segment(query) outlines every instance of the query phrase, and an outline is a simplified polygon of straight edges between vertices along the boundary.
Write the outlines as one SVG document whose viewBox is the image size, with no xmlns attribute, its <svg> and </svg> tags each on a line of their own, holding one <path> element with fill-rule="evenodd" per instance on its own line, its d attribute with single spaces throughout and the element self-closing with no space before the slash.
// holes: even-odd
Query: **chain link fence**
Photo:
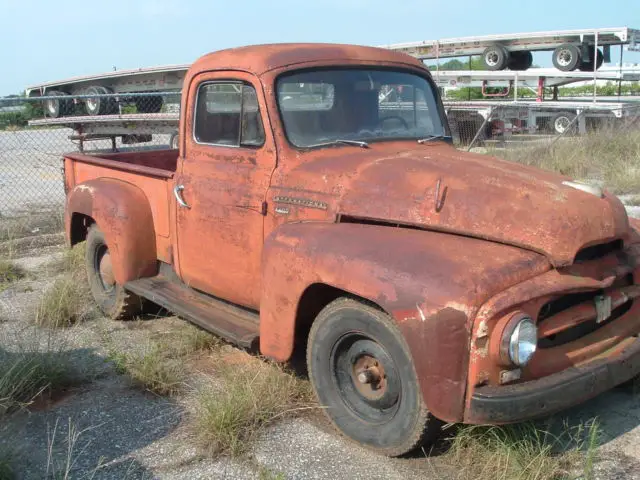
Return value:
<svg viewBox="0 0 640 480">
<path fill-rule="evenodd" d="M 13 97 L 0 99 L 0 207 L 1 237 L 24 236 L 61 231 L 64 196 L 61 159 L 64 153 L 76 151 L 94 152 L 176 148 L 180 102 L 179 91 L 139 94 L 107 94 L 96 92 L 90 95 L 52 95 L 36 98 Z M 597 141 L 602 155 L 608 158 L 612 151 L 617 151 L 623 164 L 606 164 L 612 168 L 638 178 L 638 194 L 640 187 L 640 157 L 640 104 L 567 104 L 487 101 L 457 102 L 446 101 L 445 107 L 455 144 L 459 149 L 492 154 L 578 176 L 608 178 L 607 172 L 593 172 L 594 166 L 586 166 L 583 159 L 575 158 L 575 152 Z M 553 157 L 558 164 L 547 164 L 542 158 Z M 632 187 L 618 189 L 622 195 Z M 628 150 L 620 151 L 621 141 Z"/>
</svg>

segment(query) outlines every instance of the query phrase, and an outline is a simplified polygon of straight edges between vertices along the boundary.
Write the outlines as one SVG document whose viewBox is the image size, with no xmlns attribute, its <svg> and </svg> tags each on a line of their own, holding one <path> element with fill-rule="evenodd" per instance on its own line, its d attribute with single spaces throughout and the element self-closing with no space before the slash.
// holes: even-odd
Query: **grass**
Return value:
<svg viewBox="0 0 640 480">
<path fill-rule="evenodd" d="M 48 346 L 44 348 L 33 346 L 17 352 L 10 352 L 0 349 L 0 417 L 31 404 L 37 397 L 44 393 L 58 391 L 65 388 L 76 385 L 84 381 L 84 376 L 73 362 L 71 356 L 66 352 Z"/>
<path fill-rule="evenodd" d="M 503 150 L 490 149 L 488 153 L 513 161 L 557 172 L 579 180 L 601 183 L 611 192 L 619 195 L 640 192 L 640 129 L 623 131 L 603 130 L 599 132 L 572 138 L 563 138 L 551 145 L 540 145 L 532 147 L 521 147 Z"/>
<path fill-rule="evenodd" d="M 7 259 L 0 259 L 0 290 L 12 283 L 25 277 L 26 273 L 24 269 L 19 265 L 12 261 Z"/>
<path fill-rule="evenodd" d="M 35 324 L 42 327 L 57 328 L 68 327 L 92 317 L 94 312 L 94 306 L 90 296 L 84 265 L 84 257 L 85 247 L 83 242 L 71 249 L 67 249 L 61 259 L 53 264 L 54 270 L 63 274 L 56 279 L 52 285 L 46 289 L 40 301 L 35 310 L 34 319 Z"/>
<path fill-rule="evenodd" d="M 244 454 L 250 445 L 266 427 L 275 421 L 314 407 L 311 390 L 308 383 L 287 372 L 277 365 L 251 358 L 246 363 L 226 364 L 222 362 L 219 369 L 220 383 L 211 383 L 196 390 L 193 400 L 194 410 L 193 420 L 196 438 L 199 445 L 210 455 L 227 455 L 235 457 Z"/>
<path fill-rule="evenodd" d="M 161 340 L 151 339 L 143 350 L 134 352 L 125 352 L 117 351 L 112 345 L 110 357 L 120 373 L 129 375 L 134 382 L 145 389 L 159 395 L 166 396 L 171 396 L 180 392 L 188 375 L 186 362 L 188 356 L 201 352 L 213 350 L 220 344 L 216 337 L 201 329 L 186 323 L 175 331 L 159 333 Z"/>
<path fill-rule="evenodd" d="M 73 275 L 68 274 L 56 279 L 52 285 L 45 291 L 35 311 L 34 320 L 35 324 L 41 327 L 58 328 L 71 326 L 87 319 L 93 315 L 94 308 L 90 298 L 87 284 Z"/>
<path fill-rule="evenodd" d="M 587 480 L 593 478 L 593 470 L 598 442 L 599 431 L 597 422 L 570 427 L 564 422 L 560 433 L 552 434 L 531 422 L 506 426 L 462 426 L 450 440 L 451 448 L 447 454 L 459 472 L 461 479 L 496 480 L 538 480 L 579 478 Z"/>
</svg>

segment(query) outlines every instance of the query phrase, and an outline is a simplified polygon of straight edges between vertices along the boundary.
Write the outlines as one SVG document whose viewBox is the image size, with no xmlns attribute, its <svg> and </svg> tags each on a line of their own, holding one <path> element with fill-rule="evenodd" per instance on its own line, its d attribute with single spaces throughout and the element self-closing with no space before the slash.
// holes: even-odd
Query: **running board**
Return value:
<svg viewBox="0 0 640 480">
<path fill-rule="evenodd" d="M 198 292 L 161 274 L 156 276 L 138 279 L 125 284 L 125 288 L 135 294 L 145 298 L 187 320 L 192 322 L 230 342 L 246 348 L 256 348 L 259 335 L 259 314 L 255 313 Z"/>
</svg>

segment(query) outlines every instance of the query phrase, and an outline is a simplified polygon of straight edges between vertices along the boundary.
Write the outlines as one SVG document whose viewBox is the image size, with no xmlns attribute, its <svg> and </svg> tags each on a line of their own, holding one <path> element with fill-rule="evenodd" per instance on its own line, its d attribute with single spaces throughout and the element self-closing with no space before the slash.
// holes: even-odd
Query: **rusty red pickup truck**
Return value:
<svg viewBox="0 0 640 480">
<path fill-rule="evenodd" d="M 376 48 L 333 44 L 279 44 L 235 48 L 204 55 L 191 66 L 184 82 L 181 104 L 179 148 L 99 154 L 68 153 L 65 157 L 66 233 L 69 246 L 85 241 L 87 269 L 93 297 L 104 313 L 114 318 L 133 316 L 150 301 L 230 341 L 280 362 L 306 357 L 308 375 L 321 406 L 335 426 L 348 437 L 385 455 L 398 456 L 433 438 L 443 422 L 504 424 L 557 412 L 635 377 L 640 371 L 639 235 L 619 199 L 605 191 L 549 172 L 454 148 L 439 93 L 425 65 L 410 56 Z"/>
</svg>

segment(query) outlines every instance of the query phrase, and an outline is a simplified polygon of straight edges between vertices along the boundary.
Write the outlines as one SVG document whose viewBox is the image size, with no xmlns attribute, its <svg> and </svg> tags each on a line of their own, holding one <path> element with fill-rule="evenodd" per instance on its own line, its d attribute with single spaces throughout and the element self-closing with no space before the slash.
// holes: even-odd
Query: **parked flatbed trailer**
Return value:
<svg viewBox="0 0 640 480">
<path fill-rule="evenodd" d="M 532 51 L 545 51 L 553 50 L 553 65 L 563 71 L 583 70 L 590 71 L 599 68 L 602 63 L 610 61 L 610 46 L 615 45 L 626 45 L 630 51 L 640 51 L 640 30 L 626 27 L 610 28 L 541 31 L 537 32 L 474 36 L 385 45 L 381 47 L 408 54 L 423 60 L 478 55 L 482 55 L 483 66 L 488 70 L 502 70 L 508 68 L 512 70 L 525 70 L 532 66 Z"/>
</svg>

